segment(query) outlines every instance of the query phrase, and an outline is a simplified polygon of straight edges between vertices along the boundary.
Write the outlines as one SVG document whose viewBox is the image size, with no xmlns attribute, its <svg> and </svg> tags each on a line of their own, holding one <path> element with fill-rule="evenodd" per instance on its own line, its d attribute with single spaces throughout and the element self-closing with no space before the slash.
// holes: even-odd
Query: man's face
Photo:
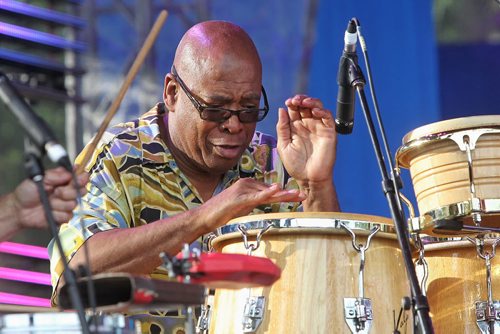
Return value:
<svg viewBox="0 0 500 334">
<path fill-rule="evenodd" d="M 258 107 L 261 93 L 261 80 L 260 67 L 254 63 L 237 59 L 233 59 L 222 62 L 218 62 L 218 66 L 210 66 L 209 62 L 190 68 L 183 66 L 177 67 L 177 74 L 184 82 L 189 92 L 187 94 L 177 83 L 177 90 L 175 108 L 169 116 L 169 132 L 175 148 L 181 152 L 180 168 L 189 168 L 191 172 L 196 172 L 214 174 L 222 174 L 237 164 L 240 158 L 252 139 L 257 123 L 241 123 L 237 116 L 233 115 L 227 120 L 221 123 L 202 120 L 198 111 L 187 95 L 190 92 L 195 99 L 204 105 L 235 110 Z"/>
</svg>

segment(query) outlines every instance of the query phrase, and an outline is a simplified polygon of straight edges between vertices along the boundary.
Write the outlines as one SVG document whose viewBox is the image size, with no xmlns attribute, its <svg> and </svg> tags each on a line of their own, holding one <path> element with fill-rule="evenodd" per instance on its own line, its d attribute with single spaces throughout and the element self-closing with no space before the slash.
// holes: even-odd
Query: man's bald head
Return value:
<svg viewBox="0 0 500 334">
<path fill-rule="evenodd" d="M 190 72 L 193 74 L 198 75 L 204 71 L 213 71 L 225 66 L 233 65 L 235 60 L 251 64 L 261 74 L 262 68 L 259 55 L 253 42 L 247 33 L 240 27 L 232 23 L 224 21 L 206 21 L 195 25 L 186 32 L 180 42 L 177 48 L 174 60 L 174 65 L 178 70 L 186 75 Z"/>
</svg>

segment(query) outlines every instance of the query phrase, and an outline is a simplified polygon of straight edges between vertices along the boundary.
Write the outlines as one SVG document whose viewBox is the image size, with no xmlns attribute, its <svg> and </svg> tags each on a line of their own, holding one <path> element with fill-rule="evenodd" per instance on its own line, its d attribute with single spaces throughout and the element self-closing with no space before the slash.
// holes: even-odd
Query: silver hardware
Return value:
<svg viewBox="0 0 500 334">
<path fill-rule="evenodd" d="M 217 235 L 213 232 L 210 232 L 202 237 L 202 248 L 204 251 L 209 253 L 213 253 L 215 250 L 212 243 L 216 236 Z"/>
<path fill-rule="evenodd" d="M 312 229 L 323 230 L 325 228 L 334 233 L 341 228 L 341 223 L 350 228 L 368 231 L 376 225 L 380 225 L 380 232 L 396 234 L 396 230 L 389 220 L 384 218 L 377 221 L 370 220 L 357 217 L 353 219 L 349 217 L 343 218 L 344 214 L 318 213 L 318 217 L 309 217 L 306 213 L 297 212 L 292 214 L 288 213 L 284 213 L 279 216 L 256 220 L 252 220 L 252 216 L 248 216 L 247 220 L 243 221 L 239 223 L 224 225 L 216 229 L 215 233 L 217 237 L 226 235 L 232 233 L 241 233 L 238 226 L 243 226 L 249 232 L 255 233 L 271 224 L 272 231 L 283 231 L 291 228 L 300 230 L 305 228 L 309 231 Z"/>
<path fill-rule="evenodd" d="M 476 192 L 474 180 L 473 165 L 473 160 L 471 150 L 475 148 L 475 143 L 470 143 L 471 139 L 468 134 L 463 136 L 463 141 L 467 158 L 468 169 L 469 185 L 469 189 L 471 194 L 471 198 L 473 202 L 477 202 L 480 200 L 476 196 Z M 481 222 L 481 216 L 480 211 L 473 210 L 472 214 L 472 218 L 476 226 L 479 226 Z M 477 137 L 475 140 L 479 139 Z"/>
<path fill-rule="evenodd" d="M 471 199 L 461 202 L 454 203 L 434 209 L 426 213 L 419 217 L 414 218 L 409 221 L 410 229 L 410 233 L 423 233 L 436 236 L 449 235 L 461 236 L 474 235 L 488 231 L 495 231 L 495 228 L 464 225 L 461 231 L 439 231 L 434 229 L 436 222 L 442 220 L 454 220 L 461 221 L 462 218 L 471 215 L 483 213 L 487 214 L 500 212 L 500 199 L 487 199 L 471 198 Z M 481 218 L 476 217 L 476 220 Z"/>
<path fill-rule="evenodd" d="M 196 327 L 196 334 L 207 334 L 208 332 L 210 320 L 211 312 L 211 306 L 209 305 L 202 305 L 201 308 L 201 313 L 199 318 L 198 319 Z"/>
<path fill-rule="evenodd" d="M 373 313 L 372 309 L 371 300 L 366 298 L 344 298 L 344 314 L 345 320 L 348 326 L 352 333 L 358 333 L 365 334 L 369 333 L 373 319 Z"/>
<path fill-rule="evenodd" d="M 496 256 L 496 247 L 500 241 L 500 237 L 494 240 L 491 245 L 491 251 L 486 251 L 484 245 L 484 237 L 478 237 L 474 239 L 468 237 L 467 239 L 472 243 L 476 245 L 476 250 L 479 257 L 485 260 L 486 270 L 487 296 L 487 301 L 476 301 L 476 322 L 482 334 L 489 334 L 497 332 L 500 332 L 500 301 L 494 301 L 492 291 L 491 268 L 491 260 Z"/>
<path fill-rule="evenodd" d="M 365 253 L 370 246 L 372 237 L 381 229 L 379 225 L 374 226 L 370 231 L 370 233 L 367 238 L 366 245 L 360 244 L 357 243 L 356 234 L 348 227 L 342 223 L 340 225 L 351 235 L 353 248 L 360 254 L 360 264 L 358 282 L 358 290 L 359 298 L 352 298 L 348 297 L 344 298 L 344 316 L 347 324 L 352 333 L 369 333 L 373 318 L 373 313 L 370 299 L 364 297 L 364 279 L 365 257 Z"/>
<path fill-rule="evenodd" d="M 487 304 L 489 303 L 482 301 L 478 301 L 476 304 L 476 321 L 478 326 L 481 333 L 484 334 L 500 333 L 500 301 L 495 301 L 492 306 Z"/>
<path fill-rule="evenodd" d="M 243 333 L 254 333 L 260 325 L 262 321 L 264 316 L 265 298 L 264 296 L 251 296 L 253 297 L 248 297 L 244 307 L 243 318 L 242 325 L 243 323 Z"/>
<path fill-rule="evenodd" d="M 196 334 L 208 334 L 210 323 L 213 308 L 214 302 L 214 298 L 213 289 L 211 294 L 210 291 L 207 291 L 207 295 L 205 304 L 201 306 L 201 312 L 197 322 L 196 328 Z"/>
<path fill-rule="evenodd" d="M 266 232 L 271 228 L 272 224 L 267 224 L 264 228 L 259 231 L 256 237 L 256 243 L 251 245 L 248 241 L 248 234 L 245 225 L 239 223 L 238 228 L 238 229 L 242 235 L 245 249 L 247 250 L 247 255 L 252 255 L 253 252 L 259 248 L 262 235 Z"/>
<path fill-rule="evenodd" d="M 262 322 L 264 316 L 265 296 L 251 296 L 251 289 L 247 288 L 246 290 L 248 294 L 247 300 L 244 306 L 242 323 L 243 329 L 243 333 L 251 333 L 255 332 Z M 237 228 L 242 235 L 245 249 L 247 250 L 247 255 L 250 255 L 259 248 L 262 236 L 265 233 L 272 227 L 272 224 L 268 224 L 260 230 L 256 236 L 256 242 L 252 244 L 248 242 L 248 233 L 244 224 L 239 224 Z"/>
<path fill-rule="evenodd" d="M 425 258 L 425 249 L 419 234 L 416 234 L 412 236 L 414 240 L 415 246 L 419 252 L 419 256 L 417 260 L 415 260 L 415 264 L 417 272 L 417 276 L 421 276 L 419 281 L 420 287 L 424 296 L 426 295 L 426 289 L 428 277 L 429 275 L 428 264 Z M 419 266 L 421 267 L 421 271 L 418 270 Z"/>
</svg>

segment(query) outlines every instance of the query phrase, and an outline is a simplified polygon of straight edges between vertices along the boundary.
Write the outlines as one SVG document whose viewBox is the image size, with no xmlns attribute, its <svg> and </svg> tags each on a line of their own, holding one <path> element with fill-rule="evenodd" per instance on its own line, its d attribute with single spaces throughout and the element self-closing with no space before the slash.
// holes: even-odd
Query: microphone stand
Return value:
<svg viewBox="0 0 500 334">
<path fill-rule="evenodd" d="M 41 164 L 42 153 L 39 148 L 32 144 L 30 140 L 26 138 L 25 141 L 25 168 L 31 180 L 36 184 L 39 194 L 40 200 L 43 206 L 46 220 L 47 220 L 52 236 L 54 239 L 58 250 L 61 255 L 61 259 L 64 267 L 64 278 L 69 287 L 69 294 L 73 307 L 77 313 L 81 325 L 82 333 L 87 334 L 91 334 L 85 317 L 85 311 L 83 305 L 73 273 L 70 269 L 65 257 L 63 247 L 60 239 L 58 235 L 57 225 L 54 218 L 48 196 L 43 183 L 44 175 L 44 171 L 42 163 Z"/>
<path fill-rule="evenodd" d="M 397 235 L 398 242 L 401 249 L 405 267 L 410 285 L 413 301 L 412 305 L 418 321 L 415 325 L 425 334 L 429 333 L 434 333 L 429 313 L 429 307 L 427 299 L 423 294 L 418 282 L 415 268 L 413 264 L 409 240 L 409 234 L 405 220 L 404 213 L 401 207 L 400 199 L 397 195 L 398 188 L 401 188 L 401 180 L 396 180 L 391 172 L 392 180 L 389 176 L 382 151 L 370 112 L 365 93 L 364 92 L 365 79 L 361 69 L 354 59 L 350 59 L 350 63 L 348 67 L 348 74 L 351 86 L 356 89 L 364 114 L 382 178 L 382 188 L 388 202 Z M 386 140 L 382 130 L 382 137 Z"/>
</svg>

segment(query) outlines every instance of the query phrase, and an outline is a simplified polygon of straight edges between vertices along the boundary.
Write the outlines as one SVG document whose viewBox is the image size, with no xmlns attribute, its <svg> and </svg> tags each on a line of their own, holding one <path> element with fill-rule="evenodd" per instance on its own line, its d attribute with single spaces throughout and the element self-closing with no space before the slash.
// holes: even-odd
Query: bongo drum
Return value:
<svg viewBox="0 0 500 334">
<path fill-rule="evenodd" d="M 409 168 L 420 215 L 418 221 L 409 227 L 414 232 L 435 235 L 463 235 L 469 230 L 473 232 L 483 228 L 500 227 L 500 116 L 476 116 L 453 119 L 430 124 L 416 129 L 406 135 L 403 139 L 403 146 L 399 148 L 396 157 L 398 166 Z"/>
<path fill-rule="evenodd" d="M 454 238 L 442 239 L 427 237 L 422 237 L 429 274 L 426 287 L 433 325 L 436 333 L 489 333 L 489 331 L 479 331 L 479 326 L 486 329 L 488 325 L 484 320 L 485 314 L 484 308 L 488 298 L 487 278 L 485 260 L 479 257 L 474 244 L 464 238 Z M 500 330 L 500 262 L 499 255 L 491 259 L 491 274 L 492 300 L 497 312 L 496 332 Z M 492 243 L 497 239 L 491 238 L 485 238 L 485 249 L 491 250 Z M 481 303 L 478 308 L 477 303 Z"/>
<path fill-rule="evenodd" d="M 348 323 L 354 311 L 343 298 L 359 297 L 360 292 L 370 300 L 365 304 L 367 320 L 372 318 L 371 329 L 373 333 L 388 333 L 393 331 L 393 312 L 399 313 L 402 297 L 409 294 L 404 266 L 394 230 L 390 220 L 386 218 L 364 215 L 337 213 L 280 213 L 241 217 L 218 229 L 211 243 L 216 251 L 224 253 L 249 253 L 270 259 L 282 269 L 281 278 L 271 286 L 239 290 L 216 290 L 208 333 L 349 333 Z M 369 246 L 365 252 L 364 280 L 360 279 L 360 256 L 352 244 Z M 245 327 L 249 317 L 259 318 L 261 323 L 251 330 Z M 355 242 L 346 228 L 350 229 L 356 236 Z M 411 321 L 407 320 L 403 326 L 411 327 Z M 358 284 L 360 280 L 364 281 L 363 287 Z M 366 241 L 370 234 L 371 242 Z"/>
</svg>

